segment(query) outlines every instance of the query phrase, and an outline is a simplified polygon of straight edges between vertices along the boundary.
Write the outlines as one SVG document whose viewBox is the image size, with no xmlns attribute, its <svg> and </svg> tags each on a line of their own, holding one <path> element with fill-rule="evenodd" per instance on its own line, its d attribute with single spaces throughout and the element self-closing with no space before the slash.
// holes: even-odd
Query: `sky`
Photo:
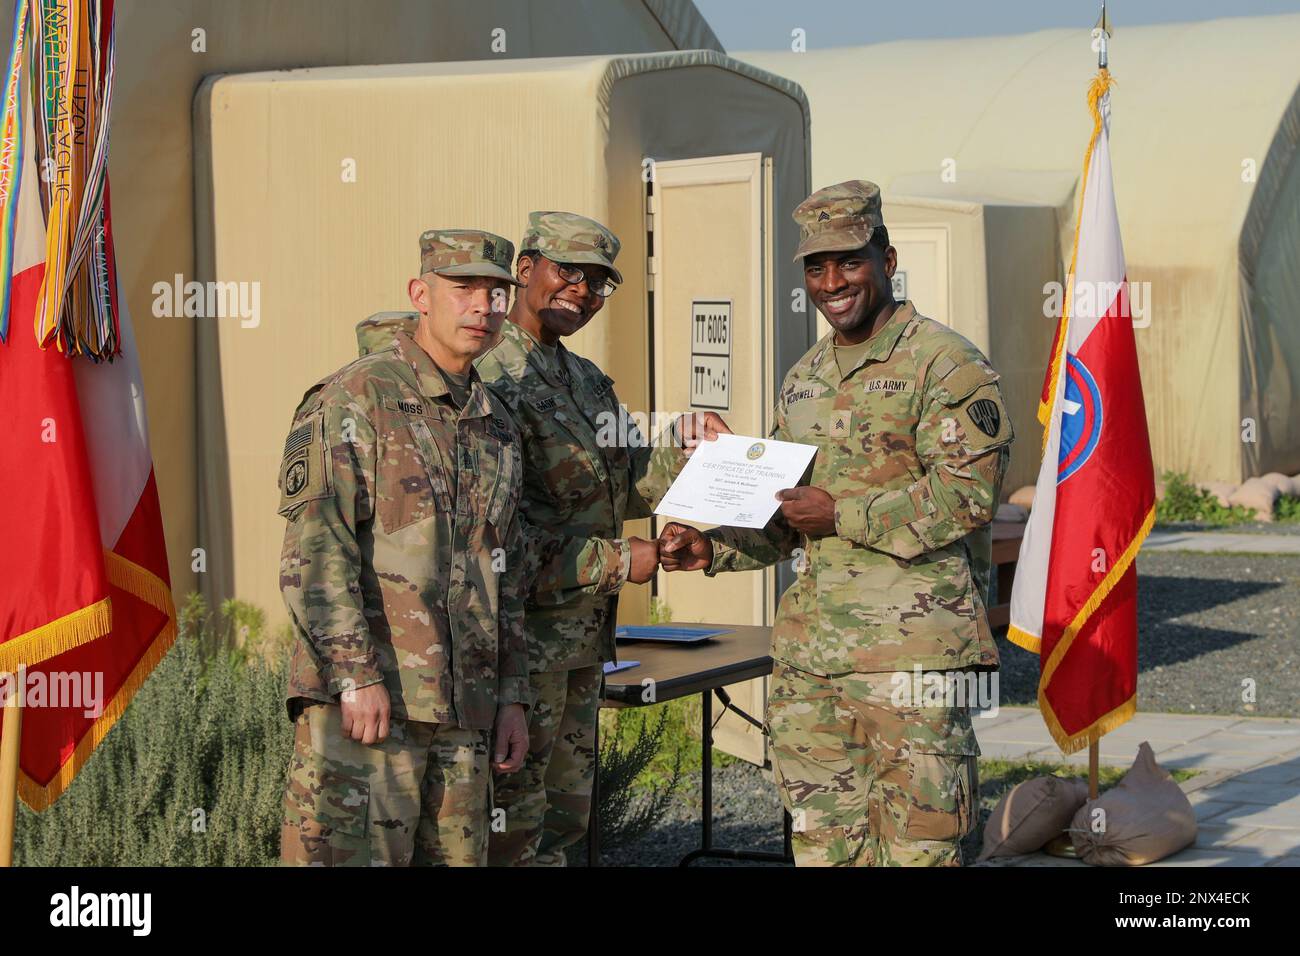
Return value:
<svg viewBox="0 0 1300 956">
<path fill-rule="evenodd" d="M 1089 31 L 1100 13 L 1100 0 L 879 0 L 694 0 L 727 51 L 790 49 L 792 29 L 799 28 L 805 31 L 807 49 L 855 45 L 902 39 L 949 38 L 1010 34 L 1073 26 Z M 1108 3 L 1108 15 L 1117 34 L 1127 26 L 1209 19 L 1216 17 L 1300 13 L 1300 0 L 1114 0 Z"/>
</svg>

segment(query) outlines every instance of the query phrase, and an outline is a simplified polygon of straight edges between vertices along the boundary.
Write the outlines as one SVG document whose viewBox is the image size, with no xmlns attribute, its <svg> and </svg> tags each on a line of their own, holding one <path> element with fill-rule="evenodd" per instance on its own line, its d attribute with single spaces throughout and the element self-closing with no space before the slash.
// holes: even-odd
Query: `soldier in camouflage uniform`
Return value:
<svg viewBox="0 0 1300 956">
<path fill-rule="evenodd" d="M 953 676 L 996 667 L 999 660 L 984 610 L 992 560 L 990 529 L 1013 437 L 995 372 L 974 344 L 891 296 L 896 259 L 881 218 L 879 189 L 869 182 L 851 181 L 817 191 L 795 210 L 808 295 L 833 327 L 787 374 L 779 396 L 771 438 L 818 446 L 808 484 L 780 492 L 781 509 L 764 530 L 717 529 L 704 533 L 674 522 L 661 533 L 661 560 L 666 570 L 704 569 L 707 574 L 764 567 L 793 555 L 798 575 L 781 600 L 773 633 L 775 666 L 767 713 L 777 780 L 794 821 L 796 858 L 800 865 L 961 865 L 959 842 L 976 818 L 978 750 L 967 700 L 916 698 L 913 667 Z"/>
<path fill-rule="evenodd" d="M 526 751 L 527 654 L 523 631 L 523 540 L 517 509 L 523 481 L 518 435 L 508 411 L 485 389 L 470 364 L 493 340 L 504 318 L 514 246 L 505 239 L 480 231 L 442 230 L 421 235 L 421 276 L 407 287 L 419 321 L 408 326 L 383 314 L 360 324 L 361 357 L 309 389 L 294 415 L 280 471 L 281 513 L 288 519 L 281 564 L 281 590 L 296 633 L 287 696 L 296 731 L 283 812 L 282 861 L 289 865 L 481 865 L 486 859 L 493 767 L 502 773 L 519 769 Z"/>
<path fill-rule="evenodd" d="M 581 329 L 601 308 L 621 276 L 614 264 L 621 243 L 608 229 L 593 220 L 563 212 L 531 212 L 517 266 L 521 286 L 498 344 L 476 363 L 485 383 L 513 410 L 523 437 L 524 482 L 523 521 L 529 551 L 527 633 L 531 690 L 536 704 L 530 716 L 530 749 L 522 771 L 497 785 L 496 806 L 505 810 L 505 831 L 494 828 L 488 857 L 493 865 L 564 865 L 564 849 L 581 838 L 587 826 L 594 771 L 594 742 L 603 662 L 615 659 L 614 633 L 619 591 L 626 582 L 646 582 L 658 569 L 657 541 L 620 537 L 624 519 L 649 516 L 700 438 L 727 428 L 718 416 L 688 416 L 651 448 L 629 421 L 607 376 L 593 362 L 573 354 L 559 340 Z"/>
</svg>

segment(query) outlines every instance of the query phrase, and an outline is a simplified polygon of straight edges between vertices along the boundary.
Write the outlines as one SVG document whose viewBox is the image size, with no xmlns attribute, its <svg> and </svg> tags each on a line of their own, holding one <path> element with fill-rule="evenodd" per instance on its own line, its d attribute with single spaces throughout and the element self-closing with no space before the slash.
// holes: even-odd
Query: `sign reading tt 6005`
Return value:
<svg viewBox="0 0 1300 956">
<path fill-rule="evenodd" d="M 729 394 L 730 390 L 731 367 L 732 305 L 731 300 L 696 300 L 692 302 L 691 325 L 690 403 L 693 408 L 720 410 L 730 410 Z"/>
</svg>

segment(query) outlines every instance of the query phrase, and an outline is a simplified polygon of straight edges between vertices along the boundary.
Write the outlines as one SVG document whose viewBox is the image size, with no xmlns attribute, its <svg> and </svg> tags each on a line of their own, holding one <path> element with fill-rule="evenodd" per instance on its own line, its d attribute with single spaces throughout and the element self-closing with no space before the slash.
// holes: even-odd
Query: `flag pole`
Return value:
<svg viewBox="0 0 1300 956">
<path fill-rule="evenodd" d="M 1089 742 L 1089 799 L 1095 800 L 1099 794 L 1099 739 L 1094 736 Z"/>
<path fill-rule="evenodd" d="M 1108 40 L 1110 36 L 1110 24 L 1107 17 L 1106 0 L 1102 0 L 1102 6 L 1100 18 L 1093 32 L 1097 36 L 1098 67 L 1099 71 L 1108 71 Z M 1096 799 L 1099 794 L 1099 734 L 1090 735 L 1089 748 L 1089 799 Z"/>
<path fill-rule="evenodd" d="M 1102 8 L 1100 17 L 1093 31 L 1098 40 L 1097 50 L 1098 54 L 1098 68 L 1102 70 L 1108 69 L 1108 43 L 1111 33 L 1110 23 L 1107 16 L 1106 1 L 1102 0 Z"/>
<path fill-rule="evenodd" d="M 10 694 L 3 707 L 3 724 L 0 728 L 0 868 L 12 867 L 15 830 L 19 761 L 22 721 L 22 689 Z"/>
</svg>

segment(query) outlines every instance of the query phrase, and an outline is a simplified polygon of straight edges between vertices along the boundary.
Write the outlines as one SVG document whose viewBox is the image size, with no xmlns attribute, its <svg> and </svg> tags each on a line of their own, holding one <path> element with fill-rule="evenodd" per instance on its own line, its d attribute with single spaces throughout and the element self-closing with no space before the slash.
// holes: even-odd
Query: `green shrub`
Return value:
<svg viewBox="0 0 1300 956">
<path fill-rule="evenodd" d="M 1274 513 L 1275 520 L 1279 522 L 1300 522 L 1300 497 L 1289 495 L 1282 495 L 1275 504 Z"/>
<path fill-rule="evenodd" d="M 1212 525 L 1227 525 L 1253 521 L 1255 516 L 1252 510 L 1241 506 L 1225 507 L 1219 503 L 1215 496 L 1195 485 L 1182 473 L 1167 472 L 1163 475 L 1165 483 L 1165 493 L 1156 505 L 1156 519 L 1158 523 L 1191 522 Z"/>
<path fill-rule="evenodd" d="M 19 806 L 15 851 L 18 866 L 260 866 L 276 864 L 285 774 L 293 747 L 293 730 L 283 704 L 289 640 L 283 632 L 267 636 L 262 611 L 243 602 L 226 601 L 215 616 L 197 593 L 179 610 L 179 638 L 69 788 L 52 807 L 39 815 Z M 679 786 L 682 773 L 700 767 L 700 701 L 695 696 L 652 707 L 602 711 L 600 780 L 603 843 L 610 847 L 633 840 L 658 824 Z M 714 751 L 715 764 L 724 765 L 735 758 Z M 671 618 L 661 605 L 655 613 Z"/>
<path fill-rule="evenodd" d="M 181 631 L 176 643 L 67 791 L 51 808 L 38 815 L 20 806 L 16 842 L 16 863 L 26 866 L 271 866 L 278 858 L 280 809 L 286 770 L 292 748 L 292 727 L 284 711 L 285 658 L 270 662 L 223 646 L 212 631 L 239 627 L 248 617 L 226 617 L 212 625 L 201 600 L 189 601 L 180 615 Z"/>
<path fill-rule="evenodd" d="M 663 818 L 680 783 L 683 753 L 681 749 L 674 749 L 670 770 L 662 782 L 637 783 L 662 752 L 670 714 L 668 708 L 661 708 L 652 728 L 649 716 L 643 712 L 636 713 L 636 730 L 630 734 L 613 733 L 601 744 L 599 762 L 599 800 L 600 846 L 607 849 L 633 842 L 658 824 Z"/>
<path fill-rule="evenodd" d="M 648 624 L 664 624 L 672 621 L 672 614 L 671 607 L 659 597 L 652 597 L 650 601 L 648 620 Z"/>
</svg>

